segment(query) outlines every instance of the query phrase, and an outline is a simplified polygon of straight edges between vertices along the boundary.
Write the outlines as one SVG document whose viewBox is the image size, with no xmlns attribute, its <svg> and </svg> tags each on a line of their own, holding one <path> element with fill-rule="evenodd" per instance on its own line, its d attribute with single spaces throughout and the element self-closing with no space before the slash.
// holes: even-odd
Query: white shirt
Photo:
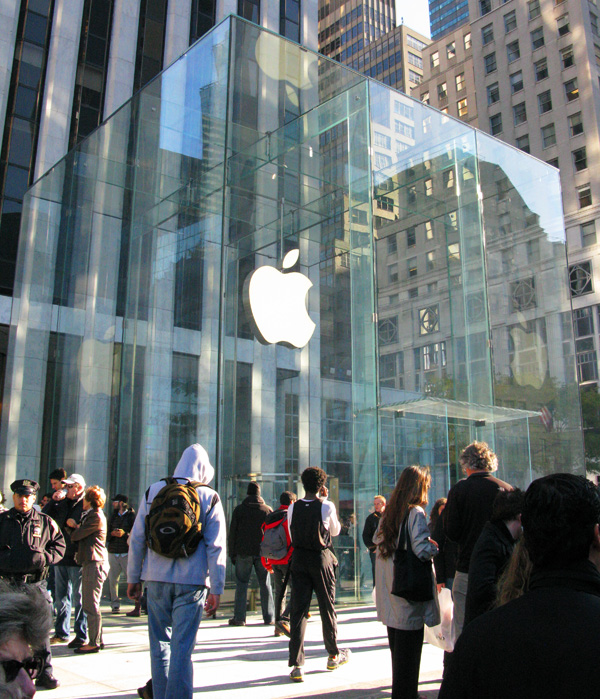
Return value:
<svg viewBox="0 0 600 699">
<path fill-rule="evenodd" d="M 330 532 L 331 536 L 336 536 L 340 533 L 341 525 L 337 517 L 336 509 L 334 504 L 326 499 L 323 499 L 321 507 L 321 517 L 325 528 Z M 287 514 L 290 537 L 292 539 L 292 530 L 291 525 L 292 521 L 294 502 L 288 507 Z M 310 502 L 311 500 L 305 498 L 301 499 L 306 502 Z"/>
</svg>

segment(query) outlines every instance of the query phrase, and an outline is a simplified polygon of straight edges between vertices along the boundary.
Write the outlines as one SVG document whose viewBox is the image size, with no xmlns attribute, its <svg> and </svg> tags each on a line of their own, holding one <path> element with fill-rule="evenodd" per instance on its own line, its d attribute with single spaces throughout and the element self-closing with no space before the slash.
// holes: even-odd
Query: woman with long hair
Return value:
<svg viewBox="0 0 600 699">
<path fill-rule="evenodd" d="M 103 583 L 108 574 L 109 567 L 107 550 L 105 545 L 107 532 L 107 521 L 102 509 L 106 500 L 106 496 L 102 488 L 98 486 L 89 486 L 86 491 L 83 501 L 83 516 L 79 525 L 72 520 L 67 521 L 67 525 L 76 528 L 71 535 L 72 541 L 78 541 L 78 551 L 76 555 L 76 560 L 82 567 L 82 605 L 88 621 L 88 643 L 76 648 L 74 652 L 79 654 L 96 653 L 104 647 L 102 639 L 102 618 L 100 610 L 100 605 Z"/>
<path fill-rule="evenodd" d="M 374 540 L 377 545 L 376 572 L 376 605 L 378 618 L 387 628 L 392 660 L 392 699 L 418 699 L 418 681 L 424 633 L 424 624 L 435 627 L 440 621 L 439 607 L 433 571 L 431 576 L 432 600 L 423 602 L 415 602 L 393 595 L 391 591 L 394 579 L 394 555 L 398 546 L 402 525 L 406 526 L 407 533 L 413 553 L 423 561 L 431 560 L 438 551 L 437 545 L 430 537 L 424 507 L 427 503 L 431 478 L 428 467 L 410 466 L 404 469 L 389 500 Z"/>
</svg>

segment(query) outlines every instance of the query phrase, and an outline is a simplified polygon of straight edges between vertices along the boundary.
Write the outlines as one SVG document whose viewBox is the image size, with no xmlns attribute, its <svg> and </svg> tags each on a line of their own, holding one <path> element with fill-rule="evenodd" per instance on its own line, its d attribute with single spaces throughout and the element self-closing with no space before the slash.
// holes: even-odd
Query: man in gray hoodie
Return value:
<svg viewBox="0 0 600 699">
<path fill-rule="evenodd" d="M 175 559 L 165 557 L 147 548 L 145 536 L 145 519 L 153 499 L 165 484 L 164 480 L 151 485 L 142 501 L 131 533 L 127 573 L 128 585 L 128 597 L 136 602 L 141 598 L 142 580 L 146 581 L 148 593 L 148 621 L 151 661 L 153 695 L 155 699 L 191 699 L 193 694 L 193 670 L 191 658 L 203 609 L 210 614 L 218 609 L 225 582 L 226 556 L 226 524 L 222 505 L 217 493 L 209 487 L 199 486 L 197 490 L 201 507 L 201 521 L 203 537 L 196 551 L 189 556 Z M 189 480 L 207 484 L 212 481 L 215 472 L 202 445 L 194 444 L 185 450 L 174 472 L 174 477 L 181 482 Z"/>
</svg>

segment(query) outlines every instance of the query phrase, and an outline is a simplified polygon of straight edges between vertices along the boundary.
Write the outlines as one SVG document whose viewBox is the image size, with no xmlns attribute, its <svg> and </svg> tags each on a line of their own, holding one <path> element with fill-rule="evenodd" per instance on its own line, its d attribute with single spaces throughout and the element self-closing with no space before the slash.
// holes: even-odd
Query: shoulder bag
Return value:
<svg viewBox="0 0 600 699">
<path fill-rule="evenodd" d="M 432 560 L 423 561 L 413 553 L 407 530 L 408 526 L 408 513 L 402 524 L 397 548 L 394 557 L 394 576 L 391 594 L 413 602 L 429 601 L 433 599 L 433 571 Z"/>
</svg>

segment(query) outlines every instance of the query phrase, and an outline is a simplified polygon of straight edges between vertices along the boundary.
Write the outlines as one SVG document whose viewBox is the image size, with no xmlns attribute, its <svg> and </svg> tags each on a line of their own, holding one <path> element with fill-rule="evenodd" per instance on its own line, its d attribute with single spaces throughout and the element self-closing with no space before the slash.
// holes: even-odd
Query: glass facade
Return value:
<svg viewBox="0 0 600 699">
<path fill-rule="evenodd" d="M 57 465 L 139 500 L 148 484 L 172 472 L 182 448 L 196 440 L 205 445 L 217 470 L 217 483 L 228 515 L 243 496 L 249 479 L 259 480 L 266 502 L 275 504 L 282 490 L 301 492 L 299 473 L 310 464 L 326 468 L 344 527 L 338 545 L 341 596 L 356 599 L 371 589 L 369 560 L 359 535 L 375 494 L 390 491 L 402 467 L 417 462 L 433 468 L 432 502 L 458 478 L 457 454 L 473 438 L 487 439 L 500 453 L 500 476 L 521 486 L 540 474 L 556 470 L 583 472 L 582 440 L 559 180 L 556 170 L 389 88 L 243 20 L 231 17 L 209 32 L 38 181 L 25 197 L 2 415 L 1 450 L 4 484 L 24 475 L 45 480 Z M 259 275 L 271 281 L 257 308 Z"/>
</svg>

